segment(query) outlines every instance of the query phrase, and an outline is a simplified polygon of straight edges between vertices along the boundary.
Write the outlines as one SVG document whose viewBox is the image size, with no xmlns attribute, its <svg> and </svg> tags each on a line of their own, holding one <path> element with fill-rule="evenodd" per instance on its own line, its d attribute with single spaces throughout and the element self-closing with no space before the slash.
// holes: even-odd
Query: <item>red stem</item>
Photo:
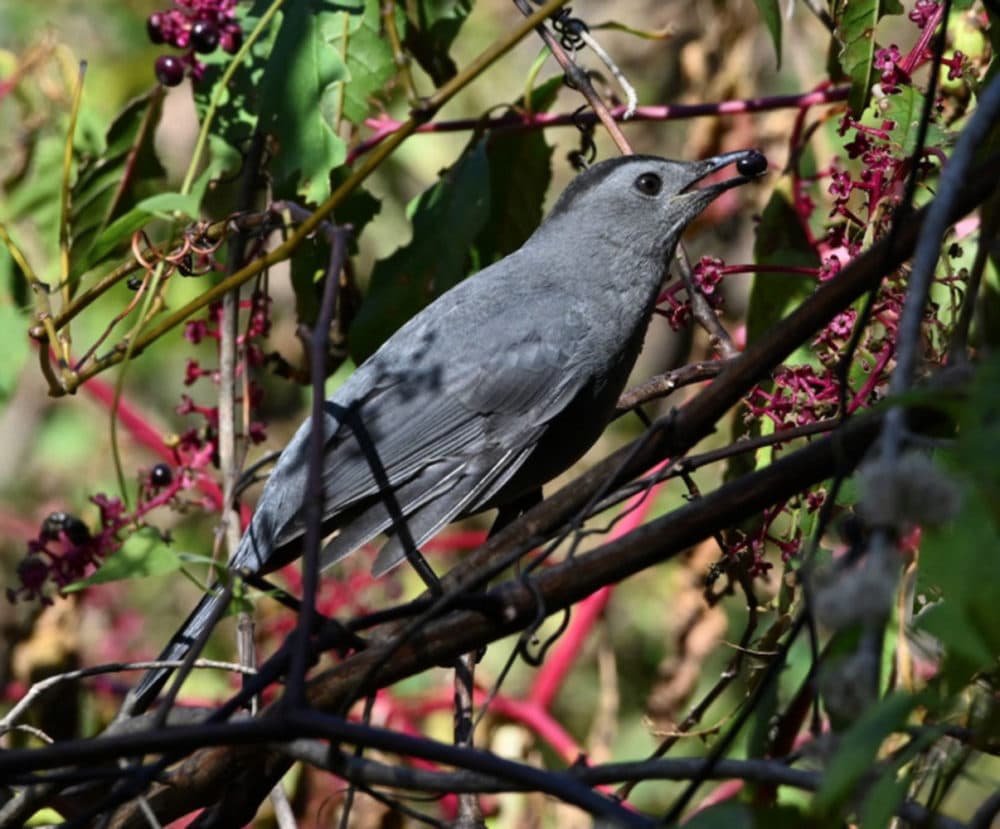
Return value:
<svg viewBox="0 0 1000 829">
<path fill-rule="evenodd" d="M 816 105 L 846 100 L 850 88 L 846 85 L 830 88 L 822 88 L 803 94 L 764 97 L 688 105 L 681 104 L 638 107 L 629 122 L 670 120 L 697 117 L 753 113 L 793 107 L 806 108 Z M 512 112 L 495 118 L 473 118 L 427 123 L 416 128 L 416 133 L 430 133 L 494 129 L 541 129 L 560 126 L 575 126 L 580 117 L 570 113 L 534 113 Z M 349 153 L 346 164 L 350 165 L 399 129 L 402 123 L 386 117 L 366 119 L 366 125 L 375 131 L 373 135 L 360 143 Z M 626 107 L 620 106 L 609 110 L 616 121 L 623 121 Z M 595 116 L 585 114 L 581 117 L 585 121 Z"/>
<path fill-rule="evenodd" d="M 527 697 L 528 701 L 544 709 L 548 708 L 581 653 L 583 645 L 605 608 L 611 596 L 612 587 L 603 587 L 590 596 L 578 603 L 569 626 L 538 671 Z M 661 486 L 657 485 L 646 492 L 633 497 L 624 508 L 624 517 L 619 521 L 610 534 L 611 539 L 621 538 L 636 528 L 644 521 Z M 656 467 L 655 472 L 664 467 L 670 461 L 665 461 Z"/>
</svg>

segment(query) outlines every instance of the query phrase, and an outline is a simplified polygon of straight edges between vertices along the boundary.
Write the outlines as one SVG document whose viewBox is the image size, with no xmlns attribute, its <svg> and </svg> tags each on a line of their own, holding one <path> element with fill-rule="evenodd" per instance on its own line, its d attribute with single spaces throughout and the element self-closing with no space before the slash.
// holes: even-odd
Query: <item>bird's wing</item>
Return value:
<svg viewBox="0 0 1000 829">
<path fill-rule="evenodd" d="M 548 421 L 570 402 L 584 381 L 574 373 L 575 336 L 581 336 L 582 324 L 567 327 L 575 335 L 568 338 L 538 332 L 537 327 L 514 321 L 501 332 L 482 330 L 477 338 L 453 337 L 463 341 L 464 353 L 445 353 L 439 348 L 429 348 L 424 356 L 407 350 L 402 357 L 389 349 L 364 366 L 362 375 L 327 402 L 327 439 L 323 473 L 325 519 L 332 519 L 343 512 L 345 519 L 357 520 L 356 509 L 391 490 L 404 517 L 436 501 L 434 527 L 439 527 L 478 502 L 485 491 L 494 492 L 523 462 Z M 278 547 L 304 533 L 301 501 L 308 462 L 307 439 L 298 448 L 289 447 L 267 487 L 298 494 L 299 504 L 285 503 L 278 513 L 283 519 L 273 536 Z M 392 519 L 377 515 L 385 510 L 372 510 L 360 543 L 387 528 Z"/>
</svg>

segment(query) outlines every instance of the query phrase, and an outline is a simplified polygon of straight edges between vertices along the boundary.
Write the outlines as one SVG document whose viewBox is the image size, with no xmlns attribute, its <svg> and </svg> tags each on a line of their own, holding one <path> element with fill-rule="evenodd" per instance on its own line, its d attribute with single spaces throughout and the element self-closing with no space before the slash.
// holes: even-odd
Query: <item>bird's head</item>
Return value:
<svg viewBox="0 0 1000 829">
<path fill-rule="evenodd" d="M 587 239 L 593 239 L 645 255 L 665 256 L 671 253 L 686 226 L 712 201 L 723 192 L 758 177 L 767 170 L 767 161 L 759 151 L 750 149 L 731 152 L 698 161 L 679 161 L 644 155 L 625 156 L 600 162 L 579 175 L 565 190 L 550 213 L 546 223 L 562 237 L 575 237 L 582 243 Z M 735 165 L 735 175 L 698 187 L 700 181 L 730 165 Z"/>
</svg>

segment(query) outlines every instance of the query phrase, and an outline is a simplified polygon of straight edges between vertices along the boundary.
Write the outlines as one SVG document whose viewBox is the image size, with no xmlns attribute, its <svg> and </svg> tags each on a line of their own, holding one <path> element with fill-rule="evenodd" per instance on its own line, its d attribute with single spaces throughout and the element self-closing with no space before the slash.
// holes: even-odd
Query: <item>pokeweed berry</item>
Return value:
<svg viewBox="0 0 1000 829">
<path fill-rule="evenodd" d="M 170 87 L 177 86 L 183 81 L 185 73 L 183 61 L 178 57 L 171 55 L 162 55 L 156 59 L 154 70 L 157 79 L 162 85 Z"/>
<path fill-rule="evenodd" d="M 167 464 L 162 462 L 153 466 L 150 472 L 150 482 L 154 487 L 159 488 L 169 485 L 173 479 L 173 473 L 171 467 Z"/>
<path fill-rule="evenodd" d="M 220 33 L 218 27 L 210 21 L 204 20 L 200 20 L 195 22 L 192 26 L 190 34 L 190 42 L 195 51 L 204 54 L 212 53 L 218 47 L 220 40 Z"/>
</svg>

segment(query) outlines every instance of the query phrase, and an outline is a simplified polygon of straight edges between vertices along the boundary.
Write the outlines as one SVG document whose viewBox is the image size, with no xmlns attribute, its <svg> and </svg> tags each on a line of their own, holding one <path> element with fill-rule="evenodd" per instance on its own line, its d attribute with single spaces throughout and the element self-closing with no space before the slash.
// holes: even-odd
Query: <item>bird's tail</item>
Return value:
<svg viewBox="0 0 1000 829">
<path fill-rule="evenodd" d="M 183 658 L 202 634 L 217 618 L 222 609 L 220 605 L 228 600 L 227 591 L 219 584 L 215 584 L 201 600 L 178 631 L 173 636 L 156 661 L 175 661 Z M 147 672 L 137 686 L 129 692 L 118 717 L 139 715 L 149 708 L 173 672 L 175 668 L 153 668 Z"/>
</svg>

